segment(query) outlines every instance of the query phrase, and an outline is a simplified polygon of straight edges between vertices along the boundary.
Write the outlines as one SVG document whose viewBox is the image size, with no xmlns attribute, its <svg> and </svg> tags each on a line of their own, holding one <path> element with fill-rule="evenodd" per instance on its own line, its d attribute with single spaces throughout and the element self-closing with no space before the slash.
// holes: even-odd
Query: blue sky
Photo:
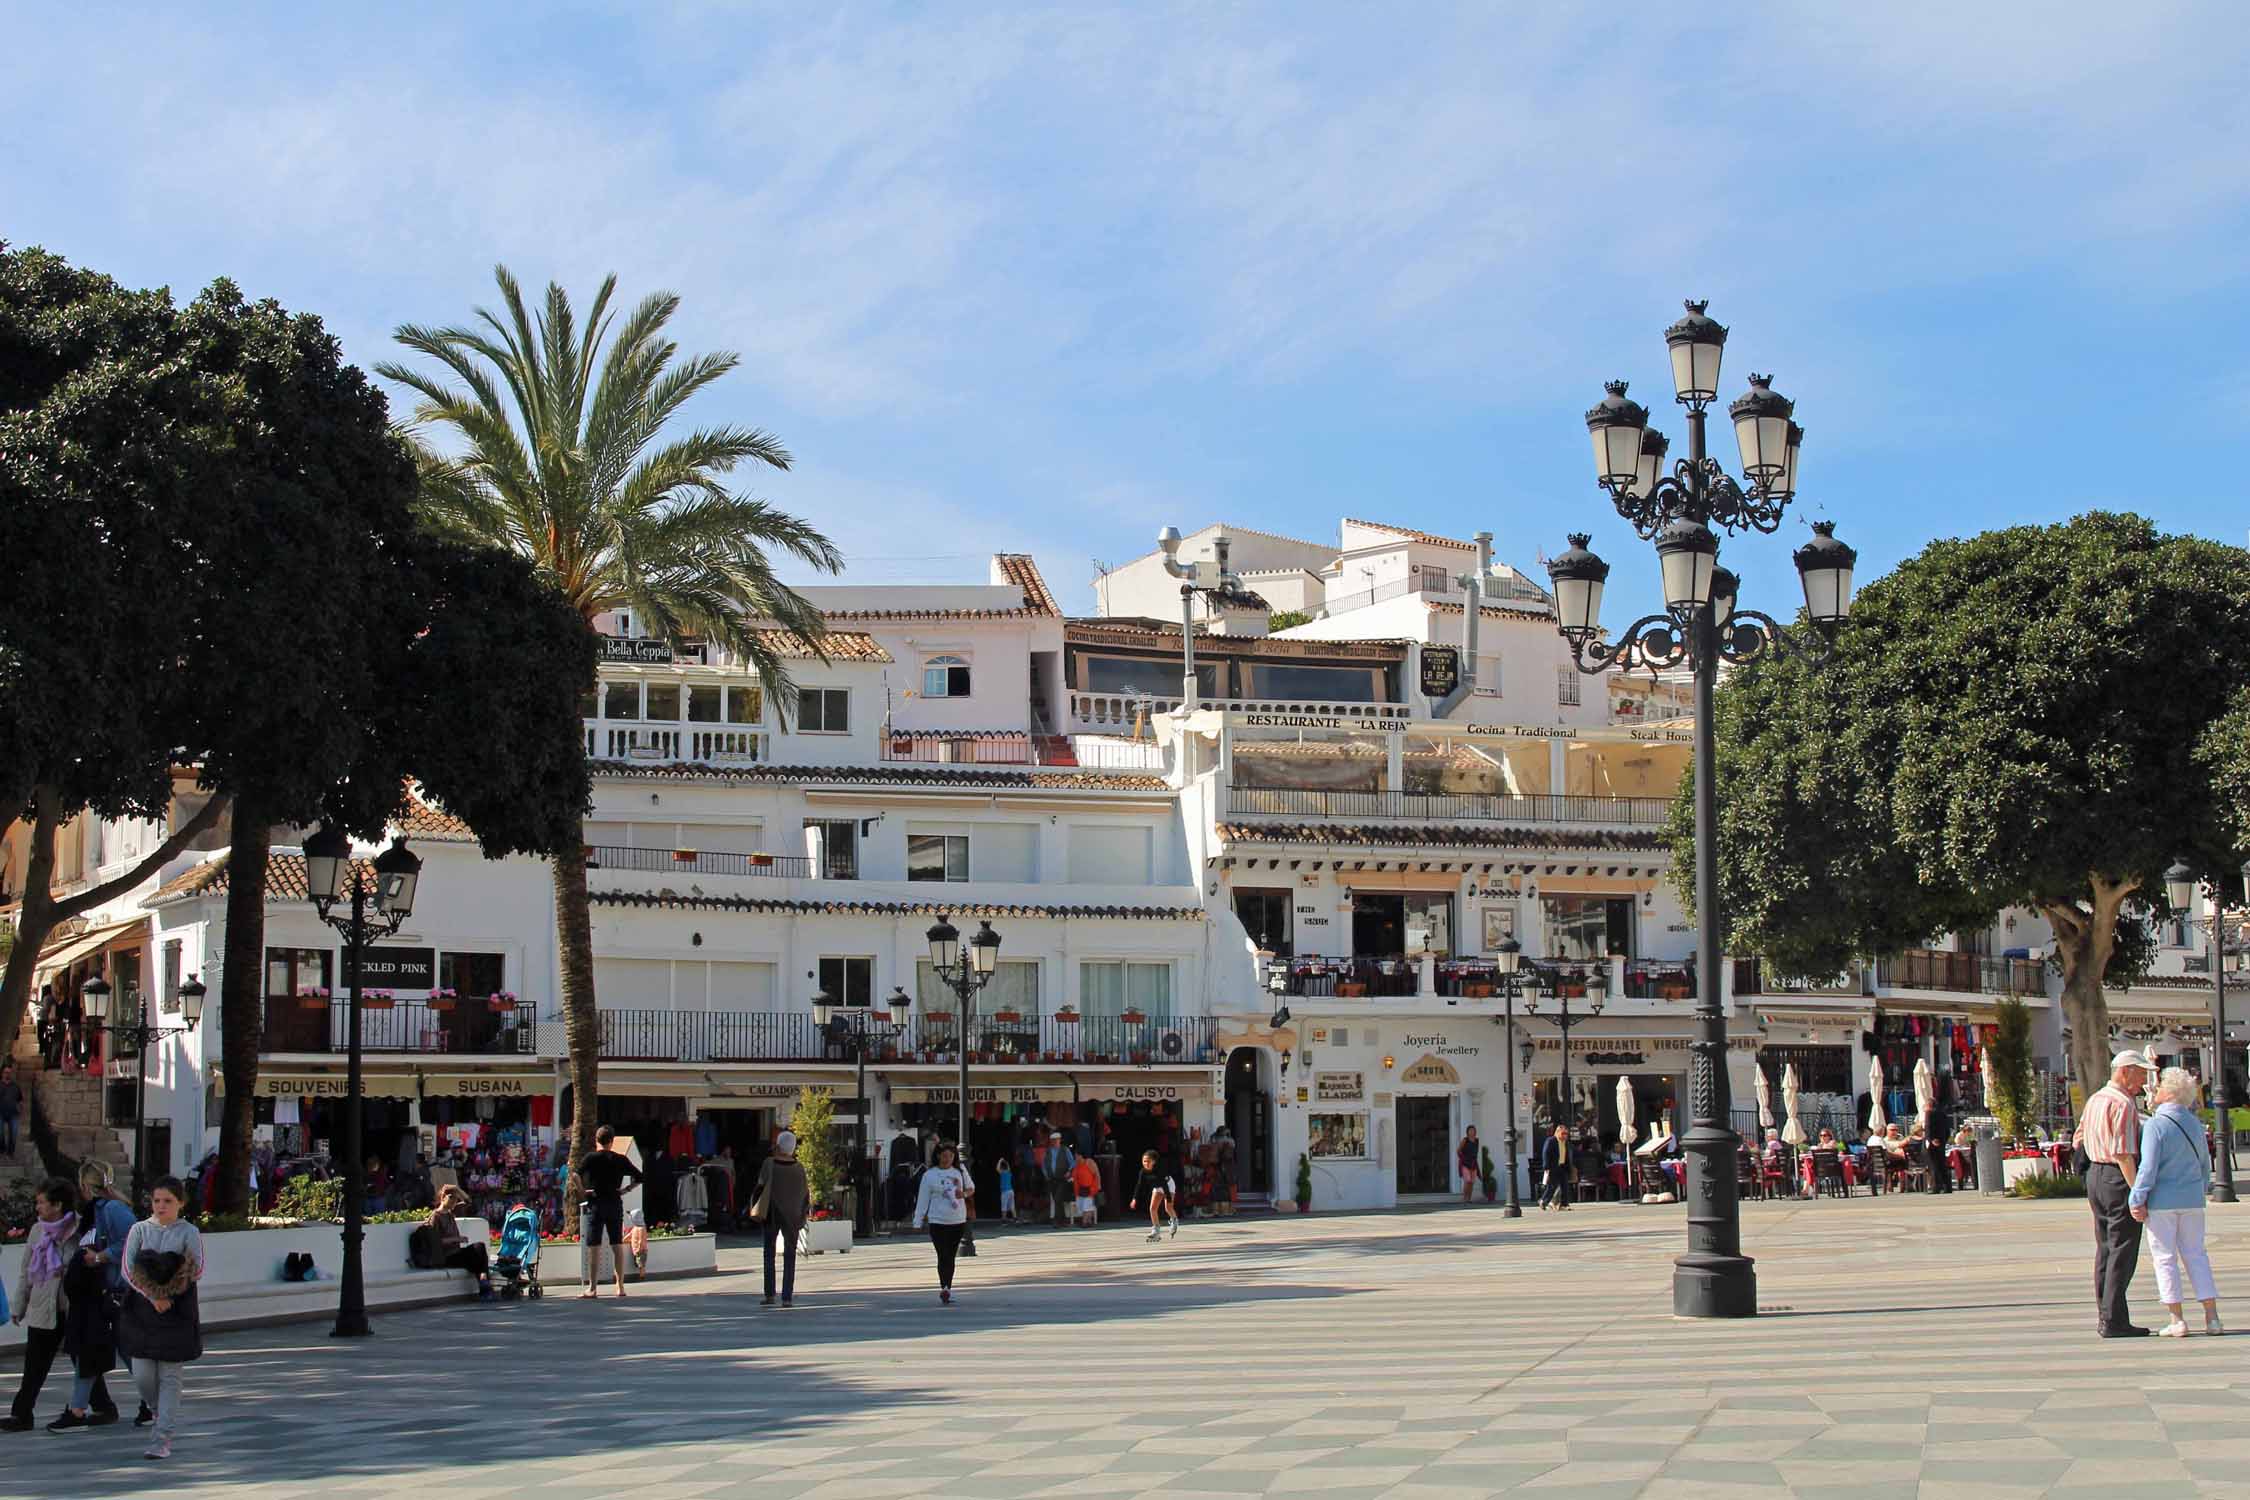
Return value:
<svg viewBox="0 0 2250 1500">
<path fill-rule="evenodd" d="M 588 295 L 613 268 L 626 296 L 677 289 L 683 346 L 740 350 L 745 362 L 694 414 L 778 432 L 800 464 L 753 487 L 830 529 L 864 581 L 977 579 L 991 549 L 1034 551 L 1069 607 L 1091 608 L 1091 567 L 1146 552 L 1156 527 L 1223 521 L 1323 539 L 1349 514 L 1461 535 L 1488 526 L 1521 565 L 1583 527 L 1613 562 L 1616 616 L 1654 600 L 1654 562 L 1593 487 L 1581 414 L 1612 376 L 1661 407 L 1680 448 L 1660 332 L 1692 294 L 1733 328 L 1725 386 L 1770 370 L 1807 427 L 1802 510 L 1834 518 L 1870 576 L 1938 536 L 2110 506 L 2239 543 L 2250 521 L 2240 459 L 2249 431 L 2250 32 L 2227 4 L 1586 7 L 1118 6 L 544 6 L 533 24 L 508 7 L 71 7 L 0 5 L 0 236 L 185 295 L 217 274 L 325 318 L 361 364 L 389 357 L 396 323 L 459 321 L 492 296 L 491 264 Z M 1752 603 L 1789 606 L 1799 520 L 1728 549 Z"/>
</svg>

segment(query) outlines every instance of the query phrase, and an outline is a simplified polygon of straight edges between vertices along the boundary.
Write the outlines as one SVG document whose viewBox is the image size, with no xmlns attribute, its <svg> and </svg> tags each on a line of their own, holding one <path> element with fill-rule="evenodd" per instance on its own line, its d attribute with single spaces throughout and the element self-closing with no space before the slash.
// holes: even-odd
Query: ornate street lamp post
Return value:
<svg viewBox="0 0 2250 1500">
<path fill-rule="evenodd" d="M 1849 609 L 1856 552 L 1834 538 L 1830 522 L 1813 523 L 1814 538 L 1794 553 L 1814 631 L 1789 638 L 1773 617 L 1736 606 L 1737 578 L 1716 564 L 1719 540 L 1712 528 L 1774 532 L 1794 494 L 1803 432 L 1793 420 L 1793 403 L 1773 390 L 1769 376 L 1751 375 L 1749 392 L 1729 405 L 1747 484 L 1737 484 L 1706 451 L 1706 410 L 1715 399 L 1726 330 L 1706 315 L 1706 303 L 1689 302 L 1687 315 L 1666 330 L 1678 402 L 1687 408 L 1690 454 L 1663 473 L 1667 447 L 1622 381 L 1609 383 L 1604 401 L 1586 414 L 1601 483 L 1618 511 L 1658 552 L 1667 612 L 1638 619 L 1613 646 L 1601 637 L 1600 597 L 1609 569 L 1581 533 L 1551 566 L 1559 625 L 1581 672 L 1688 665 L 1694 673 L 1695 900 L 1697 923 L 1697 1036 L 1692 1045 L 1692 1124 L 1682 1145 L 1688 1161 L 1689 1250 L 1675 1261 L 1674 1311 L 1682 1317 L 1749 1317 L 1757 1311 L 1753 1261 L 1741 1253 L 1738 1191 L 1727 1062 L 1727 1028 L 1720 990 L 1713 699 L 1719 661 L 1742 663 L 1800 648 L 1818 660 Z"/>
<path fill-rule="evenodd" d="M 2212 1026 L 2213 1032 L 2210 1091 L 2217 1144 L 2215 1181 L 2210 1194 L 2212 1202 L 2237 1203 L 2232 1157 L 2232 1131 L 2225 1063 L 2226 1031 L 2225 952 L 2225 905 L 2221 886 L 2215 879 L 2208 888 L 2212 912 L 2206 930 L 2206 951 L 2213 978 Z M 2176 912 L 2190 913 L 2200 885 L 2193 868 L 2180 859 L 2167 869 L 2164 876 L 2168 901 Z M 2250 891 L 2250 864 L 2244 866 L 2246 891 Z"/>
<path fill-rule="evenodd" d="M 1521 965 L 1521 945 L 1515 938 L 1507 938 L 1496 951 L 1497 979 L 1504 1001 L 1506 1072 L 1505 1094 L 1507 1115 L 1504 1142 L 1507 1159 L 1507 1201 L 1503 1216 L 1515 1219 L 1522 1216 L 1518 1183 L 1520 1152 L 1515 1056 L 1516 1030 L 1514 1004 L 1525 985 Z"/>
<path fill-rule="evenodd" d="M 371 938 L 393 936 L 412 912 L 422 861 L 396 839 L 368 866 L 352 859 L 350 841 L 332 825 L 324 825 L 303 843 L 308 895 L 322 921 L 344 936 L 348 1003 L 347 1088 L 344 1136 L 345 1173 L 343 1259 L 334 1337 L 365 1337 L 371 1333 L 364 1301 L 363 1254 L 366 1178 L 363 1148 L 364 1111 L 361 997 L 365 954 Z M 333 908 L 348 900 L 349 914 L 337 914 Z"/>
<path fill-rule="evenodd" d="M 839 1002 L 822 990 L 813 1000 L 814 1019 L 826 1043 L 857 1063 L 855 1164 L 851 1179 L 855 1188 L 855 1233 L 863 1221 L 872 1234 L 872 1189 L 863 1195 L 856 1192 L 860 1173 L 866 1170 L 870 1105 L 866 1084 L 867 1059 L 880 1045 L 904 1034 L 912 1001 L 902 987 L 895 987 L 886 1005 L 887 1017 L 877 1015 L 868 995 Z"/>
<path fill-rule="evenodd" d="M 179 987 L 181 1024 L 172 1027 L 151 1021 L 145 998 L 132 989 L 118 1003 L 131 1008 L 131 1019 L 108 1020 L 113 987 L 97 974 L 82 986 L 80 994 L 87 1024 L 105 1032 L 115 1047 L 121 1047 L 135 1056 L 135 1105 L 132 1200 L 136 1214 L 144 1210 L 148 1179 L 145 1156 L 147 1048 L 164 1037 L 188 1033 L 198 1026 L 208 989 L 193 975 Z"/>
<path fill-rule="evenodd" d="M 957 1163 L 964 1172 L 969 1171 L 968 1138 L 971 1109 L 969 1075 L 970 1029 L 976 994 L 988 985 L 996 969 L 1001 940 L 988 921 L 981 921 L 978 932 L 964 944 L 957 929 L 949 922 L 949 914 L 941 912 L 939 920 L 926 934 L 936 978 L 953 992 L 957 1001 L 959 1079 Z"/>
<path fill-rule="evenodd" d="M 1606 981 L 1588 983 L 1587 1009 L 1581 1012 L 1573 1012 L 1567 990 L 1558 982 L 1549 993 L 1559 1009 L 1552 1015 L 1541 1015 L 1539 1009 L 1540 997 L 1536 989 L 1526 1004 L 1526 1016 L 1548 1020 L 1559 1027 L 1562 1045 L 1557 1120 L 1569 1131 L 1572 1144 L 1576 1144 L 1575 1121 L 1575 1100 L 1570 1081 L 1570 1035 L 1574 1027 L 1601 1015 L 1606 1004 Z"/>
</svg>

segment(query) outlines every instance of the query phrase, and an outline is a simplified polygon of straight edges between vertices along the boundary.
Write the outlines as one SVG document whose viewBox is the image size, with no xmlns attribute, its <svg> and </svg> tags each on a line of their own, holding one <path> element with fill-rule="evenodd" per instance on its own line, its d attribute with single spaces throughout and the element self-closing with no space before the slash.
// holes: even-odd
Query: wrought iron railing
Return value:
<svg viewBox="0 0 2250 1500">
<path fill-rule="evenodd" d="M 812 878 L 813 862 L 806 856 L 683 850 L 658 850 L 601 845 L 588 847 L 587 868 L 642 872 L 755 876 L 792 879 Z"/>
<path fill-rule="evenodd" d="M 1878 961 L 1877 976 L 1879 986 L 1961 993 L 2020 994 L 2044 995 L 2046 990 L 2046 967 L 2042 960 L 2023 958 L 1995 958 L 1979 954 L 1927 949 L 1909 949 Z"/>
<path fill-rule="evenodd" d="M 1209 1017 L 1084 1017 L 1074 1020 L 1022 1013 L 1009 1020 L 981 1012 L 969 1027 L 969 1048 L 973 1065 L 1218 1063 L 1215 1022 Z M 621 1009 L 602 1012 L 602 1056 L 610 1061 L 805 1062 L 847 1060 L 849 1052 L 823 1035 L 809 1013 L 781 1013 Z M 911 1014 L 902 1033 L 877 1039 L 871 1057 L 884 1061 L 950 1062 L 958 1058 L 960 1028 L 951 1011 Z"/>
<path fill-rule="evenodd" d="M 532 1009 L 524 1006 L 498 1010 L 486 999 L 461 999 L 448 1005 L 423 1002 L 386 1002 L 362 999 L 362 1050 L 368 1053 L 446 1055 L 530 1054 L 535 1051 Z M 338 992 L 323 1005 L 295 997 L 269 997 L 265 1004 L 262 1045 L 267 1053 L 342 1054 L 348 1050 L 348 997 Z"/>
</svg>

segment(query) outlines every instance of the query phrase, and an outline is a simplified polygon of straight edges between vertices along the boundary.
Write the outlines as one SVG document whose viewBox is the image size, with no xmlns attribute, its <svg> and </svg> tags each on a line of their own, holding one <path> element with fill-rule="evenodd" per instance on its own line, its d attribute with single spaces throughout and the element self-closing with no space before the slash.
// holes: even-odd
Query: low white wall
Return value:
<svg viewBox="0 0 2250 1500">
<path fill-rule="evenodd" d="M 666 1278 L 717 1273 L 716 1238 L 710 1233 L 676 1237 L 653 1238 L 649 1241 L 645 1277 Z M 579 1284 L 585 1275 L 585 1251 L 577 1243 L 543 1244 L 539 1266 L 542 1282 Z M 598 1275 L 606 1282 L 613 1275 L 607 1246 L 598 1247 L 602 1260 Z"/>
</svg>

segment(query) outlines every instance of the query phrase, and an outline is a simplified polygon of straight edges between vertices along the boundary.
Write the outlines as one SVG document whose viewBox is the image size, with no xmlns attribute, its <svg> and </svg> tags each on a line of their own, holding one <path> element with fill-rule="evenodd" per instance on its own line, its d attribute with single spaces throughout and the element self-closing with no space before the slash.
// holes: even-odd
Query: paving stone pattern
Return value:
<svg viewBox="0 0 2250 1500">
<path fill-rule="evenodd" d="M 1487 1495 L 2008 1497 L 2122 1492 L 2250 1496 L 2250 1341 L 2095 1339 L 2084 1206 L 2004 1203 L 1959 1196 L 1749 1206 L 1745 1239 L 1760 1260 L 1762 1317 L 1738 1324 L 1680 1323 L 1668 1316 L 1670 1260 L 1682 1243 L 1678 1209 L 1604 1206 L 1510 1222 L 1491 1209 L 1201 1223 L 1159 1246 L 1126 1229 L 989 1234 L 962 1270 L 957 1305 L 939 1307 L 927 1247 L 899 1242 L 806 1261 L 795 1310 L 760 1312 L 755 1275 L 651 1285 L 623 1304 L 566 1299 L 381 1316 L 375 1341 L 339 1345 L 317 1324 L 222 1335 L 188 1376 L 183 1431 L 160 1480 L 174 1494 L 243 1496 L 704 1497 L 1324 1496 L 1324 1500 L 1466 1500 Z M 16 1495 L 126 1494 L 159 1480 L 124 1425 L 88 1433 L 0 1435 L 0 1469 Z M 2249 1206 L 2211 1211 L 2220 1288 L 2244 1287 L 2238 1322 L 2250 1330 Z M 2136 1305 L 2157 1315 L 2145 1262 Z"/>
</svg>

